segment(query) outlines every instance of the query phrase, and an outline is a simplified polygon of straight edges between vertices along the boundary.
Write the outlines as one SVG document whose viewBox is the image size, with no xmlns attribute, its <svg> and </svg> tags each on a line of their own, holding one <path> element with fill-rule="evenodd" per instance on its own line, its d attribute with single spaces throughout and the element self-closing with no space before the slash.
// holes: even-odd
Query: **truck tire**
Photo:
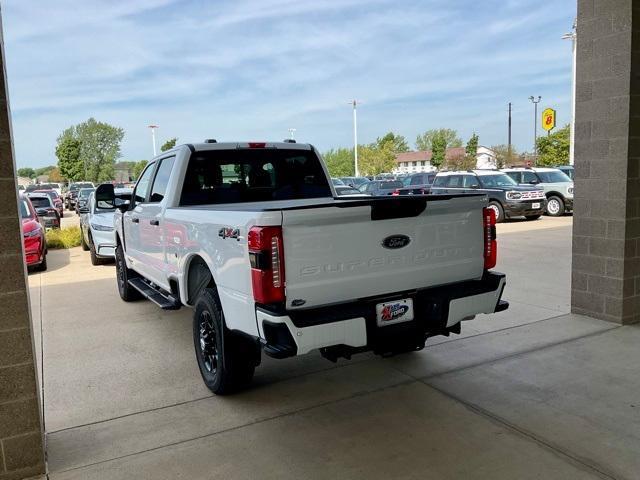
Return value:
<svg viewBox="0 0 640 480">
<path fill-rule="evenodd" d="M 128 283 L 128 280 L 138 276 L 136 272 L 128 268 L 127 268 L 122 245 L 119 243 L 116 248 L 115 254 L 116 264 L 116 274 L 118 290 L 122 300 L 128 302 L 140 299 L 142 296 L 137 290 Z"/>
<path fill-rule="evenodd" d="M 551 216 L 555 216 L 556 217 L 564 215 L 565 211 L 565 205 L 563 199 L 557 196 L 551 196 L 548 198 L 547 209 L 547 214 Z"/>
<path fill-rule="evenodd" d="M 194 305 L 193 328 L 193 335 L 196 358 L 205 385 L 215 394 L 222 395 L 233 393 L 250 382 L 253 376 L 256 366 L 259 362 L 260 349 L 256 342 L 228 330 L 225 325 L 224 317 L 216 290 L 211 288 L 205 288 L 198 297 Z"/>
<path fill-rule="evenodd" d="M 487 207 L 488 208 L 493 209 L 496 215 L 496 223 L 500 223 L 504 221 L 505 217 L 504 212 L 504 210 L 499 202 L 495 201 L 490 201 Z"/>
</svg>

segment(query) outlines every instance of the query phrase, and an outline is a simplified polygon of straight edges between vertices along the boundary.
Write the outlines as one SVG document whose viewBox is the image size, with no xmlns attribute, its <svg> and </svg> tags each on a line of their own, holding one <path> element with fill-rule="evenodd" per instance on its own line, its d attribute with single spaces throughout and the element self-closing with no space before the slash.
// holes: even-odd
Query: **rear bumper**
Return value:
<svg viewBox="0 0 640 480">
<path fill-rule="evenodd" d="M 485 272 L 482 279 L 462 282 L 433 288 L 403 292 L 326 307 L 280 313 L 258 307 L 256 311 L 259 334 L 265 345 L 265 352 L 279 358 L 304 354 L 314 349 L 341 346 L 350 347 L 359 351 L 370 350 L 382 353 L 388 350 L 403 350 L 421 348 L 428 337 L 459 331 L 459 322 L 481 313 L 488 314 L 508 309 L 508 303 L 501 300 L 506 281 L 505 275 L 497 272 Z M 377 326 L 375 308 L 378 303 L 411 297 L 414 305 L 414 320 L 381 327 Z"/>
</svg>

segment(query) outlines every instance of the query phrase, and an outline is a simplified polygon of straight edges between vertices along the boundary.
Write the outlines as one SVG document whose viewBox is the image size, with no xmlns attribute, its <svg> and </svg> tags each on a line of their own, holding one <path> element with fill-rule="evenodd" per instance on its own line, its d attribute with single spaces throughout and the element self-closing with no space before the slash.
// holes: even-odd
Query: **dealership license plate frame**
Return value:
<svg viewBox="0 0 640 480">
<path fill-rule="evenodd" d="M 378 326 L 381 327 L 407 322 L 414 320 L 413 298 L 404 298 L 404 299 L 400 299 L 376 304 L 376 321 Z M 387 319 L 383 319 L 383 311 L 388 307 L 394 310 L 394 307 L 398 308 L 407 307 L 406 311 L 394 318 Z"/>
</svg>

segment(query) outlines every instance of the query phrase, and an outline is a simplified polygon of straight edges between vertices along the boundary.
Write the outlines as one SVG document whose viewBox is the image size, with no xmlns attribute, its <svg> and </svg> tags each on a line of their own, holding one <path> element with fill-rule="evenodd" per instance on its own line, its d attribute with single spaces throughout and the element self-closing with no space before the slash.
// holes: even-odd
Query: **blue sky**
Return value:
<svg viewBox="0 0 640 480">
<path fill-rule="evenodd" d="M 33 0 L 1 0 L 17 166 L 42 166 L 55 163 L 55 139 L 64 128 L 92 117 L 124 128 L 126 132 L 122 147 L 122 160 L 148 159 L 153 154 L 148 124 L 159 124 L 158 143 L 177 135 L 181 144 L 213 137 L 222 140 L 282 140 L 294 126 L 297 140 L 312 143 L 322 150 L 352 144 L 352 114 L 348 101 L 355 98 L 363 103 L 358 111 L 360 143 L 367 143 L 390 130 L 405 135 L 412 145 L 417 134 L 431 128 L 454 127 L 465 140 L 475 131 L 484 145 L 506 143 L 506 103 L 513 102 L 513 140 L 518 149 L 532 149 L 533 109 L 527 97 L 542 94 L 542 105 L 557 108 L 559 125 L 568 122 L 571 84 L 571 45 L 559 37 L 570 29 L 576 10 L 575 1 L 543 2 L 536 0 L 233 0 L 58 0 L 52 3 Z"/>
</svg>

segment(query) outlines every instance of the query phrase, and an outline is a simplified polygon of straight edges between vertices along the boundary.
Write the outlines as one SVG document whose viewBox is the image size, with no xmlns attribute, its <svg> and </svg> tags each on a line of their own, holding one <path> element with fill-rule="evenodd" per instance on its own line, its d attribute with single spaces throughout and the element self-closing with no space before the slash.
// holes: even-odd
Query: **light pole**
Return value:
<svg viewBox="0 0 640 480">
<path fill-rule="evenodd" d="M 155 130 L 160 127 L 157 126 L 152 124 L 147 127 L 151 129 L 152 138 L 153 150 L 153 156 L 155 157 L 157 154 L 156 142 L 155 135 Z"/>
<path fill-rule="evenodd" d="M 571 107 L 570 137 L 570 156 L 569 161 L 570 165 L 574 165 L 574 151 L 575 129 L 575 119 L 576 85 L 576 67 L 577 33 L 577 18 L 573 24 L 571 32 L 564 34 L 561 38 L 566 40 L 570 39 L 572 42 L 572 84 Z"/>
<path fill-rule="evenodd" d="M 355 176 L 357 177 L 359 176 L 358 161 L 358 151 L 357 128 L 357 106 L 358 102 L 354 99 L 351 103 L 353 107 L 353 117 L 354 139 L 354 164 Z"/>
<path fill-rule="evenodd" d="M 538 104 L 541 100 L 541 96 L 538 96 L 537 99 L 532 96 L 528 97 L 534 105 L 534 150 L 535 160 L 537 164 L 537 154 L 538 156 L 537 147 L 537 107 Z"/>
<path fill-rule="evenodd" d="M 288 130 L 290 134 L 290 139 L 292 140 L 296 139 L 294 137 L 295 131 L 296 133 L 296 128 L 289 128 Z"/>
</svg>

